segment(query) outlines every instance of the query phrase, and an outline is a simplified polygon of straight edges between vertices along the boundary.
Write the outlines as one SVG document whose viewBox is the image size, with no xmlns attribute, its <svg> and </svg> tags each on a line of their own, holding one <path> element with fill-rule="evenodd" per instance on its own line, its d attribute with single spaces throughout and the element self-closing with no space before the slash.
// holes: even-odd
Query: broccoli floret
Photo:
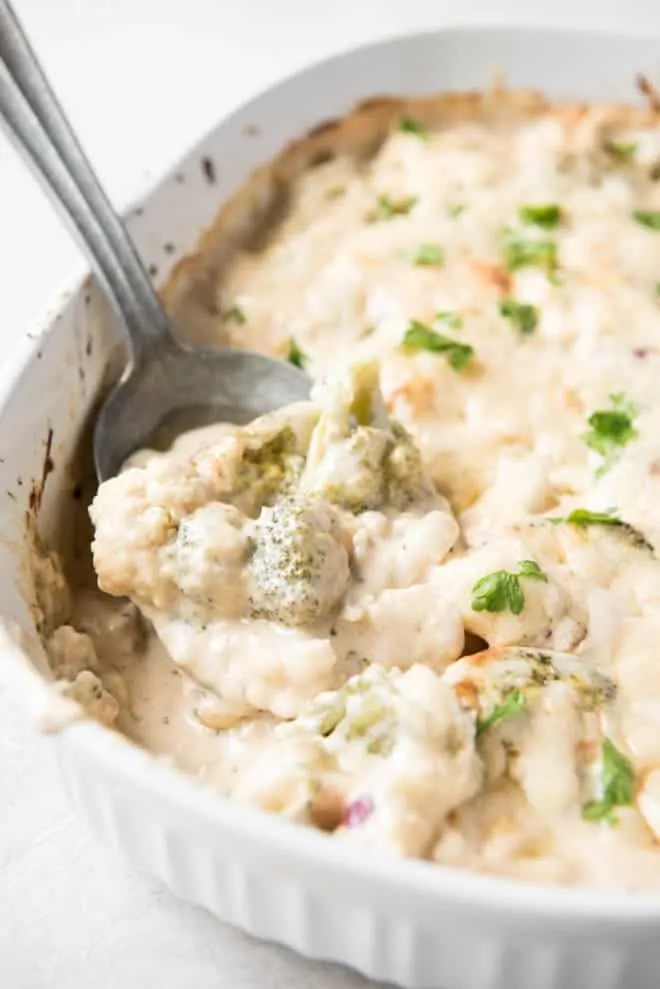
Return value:
<svg viewBox="0 0 660 989">
<path fill-rule="evenodd" d="M 380 509 L 389 504 L 401 511 L 415 501 L 434 496 L 434 490 L 423 469 L 420 453 L 403 427 L 389 420 L 378 384 L 378 369 L 374 361 L 353 366 L 348 373 L 330 382 L 320 398 L 324 411 L 312 436 L 306 464 L 301 480 L 301 489 L 354 512 Z"/>
<path fill-rule="evenodd" d="M 334 608 L 345 593 L 349 580 L 348 552 L 341 541 L 341 532 L 335 510 L 327 503 L 287 497 L 272 507 L 264 507 L 251 528 L 252 555 L 249 566 L 249 608 L 252 617 L 269 619 L 293 626 L 309 624 L 325 616 Z"/>
<path fill-rule="evenodd" d="M 371 754 L 386 755 L 391 751 L 395 740 L 396 718 L 395 710 L 396 690 L 395 683 L 386 671 L 375 665 L 352 677 L 339 690 L 323 692 L 305 707 L 295 722 L 283 729 L 284 733 L 299 732 L 329 739 L 338 744 L 361 740 L 366 751 Z"/>
<path fill-rule="evenodd" d="M 251 502 L 258 507 L 269 502 L 276 496 L 291 489 L 300 475 L 304 462 L 303 457 L 296 452 L 296 443 L 294 431 L 290 426 L 284 426 L 280 431 L 259 446 L 245 445 L 238 474 L 235 494 L 249 493 Z"/>
</svg>

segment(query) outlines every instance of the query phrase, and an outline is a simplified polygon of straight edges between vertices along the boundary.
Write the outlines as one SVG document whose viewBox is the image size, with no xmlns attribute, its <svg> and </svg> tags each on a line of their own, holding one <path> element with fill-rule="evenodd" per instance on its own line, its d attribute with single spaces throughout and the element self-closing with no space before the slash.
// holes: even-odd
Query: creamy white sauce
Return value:
<svg viewBox="0 0 660 989">
<path fill-rule="evenodd" d="M 183 437 L 168 454 L 140 454 L 123 476 L 103 486 L 92 513 L 96 525 L 95 564 L 105 591 L 131 597 L 153 625 L 171 658 L 153 635 L 141 654 L 130 636 L 107 647 L 116 606 L 103 596 L 78 598 L 70 622 L 94 640 L 97 656 L 88 663 L 80 640 L 52 661 L 72 681 L 81 668 L 95 670 L 121 707 L 116 726 L 135 740 L 235 797 L 387 852 L 548 883 L 644 888 L 660 886 L 660 666 L 655 655 L 660 625 L 660 566 L 652 546 L 660 545 L 660 230 L 660 182 L 651 177 L 660 153 L 659 131 L 610 132 L 606 114 L 596 109 L 582 116 L 553 114 L 500 128 L 466 124 L 424 136 L 394 131 L 368 167 L 340 157 L 306 172 L 293 186 L 289 213 L 262 251 L 237 255 L 218 287 L 219 337 L 237 345 L 284 356 L 294 339 L 316 377 L 337 371 L 336 384 L 318 395 L 327 420 L 313 432 L 319 410 L 301 405 L 244 433 L 217 427 Z M 242 457 L 273 437 L 284 422 L 294 430 L 295 491 L 325 504 L 308 522 L 328 566 L 307 597 L 297 570 L 268 583 L 280 566 L 277 545 L 259 558 L 258 517 L 281 532 L 291 523 L 260 513 L 271 464 L 262 462 L 247 488 L 240 487 Z M 408 505 L 375 494 L 361 456 L 344 437 L 350 361 L 377 358 L 384 401 L 369 402 L 375 445 L 388 442 L 388 413 L 411 431 L 440 496 L 421 489 Z M 449 352 L 410 351 L 401 345 L 413 319 L 475 352 L 463 367 L 452 366 Z M 475 584 L 506 571 L 523 601 L 491 610 L 475 607 Z M 628 417 L 628 432 L 600 451 L 586 441 L 595 413 Z M 554 523 L 577 508 L 613 512 L 632 527 Z M 618 797 L 606 807 L 605 745 L 618 752 Z M 530 249 L 556 253 L 553 266 L 515 263 Z M 475 659 L 462 658 L 467 638 L 493 647 Z M 535 223 L 524 207 L 557 205 L 559 217 L 537 210 Z M 498 707 L 514 706 L 489 724 Z"/>
</svg>

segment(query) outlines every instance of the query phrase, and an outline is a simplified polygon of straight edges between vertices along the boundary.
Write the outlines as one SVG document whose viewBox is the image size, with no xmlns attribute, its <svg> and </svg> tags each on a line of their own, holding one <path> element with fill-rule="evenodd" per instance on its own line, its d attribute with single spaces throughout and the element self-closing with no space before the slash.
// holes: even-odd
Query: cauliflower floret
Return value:
<svg viewBox="0 0 660 989">
<path fill-rule="evenodd" d="M 389 420 L 378 384 L 378 368 L 375 361 L 356 365 L 316 390 L 315 396 L 324 408 L 311 440 L 307 460 L 300 484 L 301 491 L 322 497 L 355 513 L 378 509 L 386 505 L 402 510 L 414 502 L 431 501 L 435 498 L 435 491 L 423 468 L 420 454 L 406 430 L 400 425 Z"/>
<path fill-rule="evenodd" d="M 57 685 L 61 695 L 78 703 L 89 717 L 93 718 L 105 725 L 110 726 L 114 723 L 119 713 L 119 704 L 113 695 L 106 689 L 98 676 L 89 670 L 83 670 L 71 681 L 62 681 Z"/>
<path fill-rule="evenodd" d="M 131 601 L 110 599 L 96 591 L 84 591 L 76 596 L 74 615 L 74 626 L 91 638 L 97 655 L 104 667 L 112 666 L 119 657 L 130 657 L 134 659 L 146 650 L 148 639 L 148 630 L 146 622 L 138 608 Z"/>
<path fill-rule="evenodd" d="M 257 620 L 249 622 L 218 619 L 201 624 L 156 613 L 151 613 L 155 630 L 173 661 L 183 669 L 196 683 L 215 694 L 232 707 L 269 711 L 282 719 L 295 717 L 306 702 L 332 685 L 337 658 L 328 640 L 312 636 L 303 631 Z"/>
<path fill-rule="evenodd" d="M 357 517 L 347 517 L 346 526 L 352 533 L 353 552 L 352 556 L 353 570 L 356 579 L 347 597 L 348 603 L 357 603 L 367 596 L 373 596 L 388 588 L 402 588 L 425 582 L 432 568 L 442 562 L 457 542 L 460 530 L 449 509 L 437 507 L 421 515 L 409 512 L 389 516 L 379 512 L 366 512 Z"/>
<path fill-rule="evenodd" d="M 440 599 L 456 603 L 460 610 L 466 631 L 480 637 L 491 645 L 503 646 L 516 644 L 541 645 L 562 650 L 572 649 L 584 636 L 586 629 L 586 612 L 571 591 L 573 584 L 571 573 L 549 556 L 535 558 L 528 541 L 512 534 L 508 537 L 494 538 L 486 544 L 448 562 L 434 572 L 429 582 Z"/>
<path fill-rule="evenodd" d="M 240 766 L 240 772 L 236 773 L 231 795 L 235 799 L 301 822 L 317 824 L 315 809 L 322 803 L 324 794 L 333 792 L 331 782 L 336 769 L 336 761 L 315 738 L 298 736 L 284 739 L 261 749 L 256 757 L 253 750 Z M 336 810 L 333 823 L 335 828 L 343 818 L 344 800 L 339 792 L 336 796 Z"/>
<path fill-rule="evenodd" d="M 244 612 L 247 598 L 244 570 L 248 552 L 248 539 L 245 529 L 246 518 L 237 508 L 221 502 L 211 502 L 195 511 L 181 520 L 176 537 L 163 552 L 162 574 L 174 581 L 184 598 L 192 604 L 191 613 L 206 617 L 210 615 L 238 616 Z"/>
<path fill-rule="evenodd" d="M 116 596 L 129 596 L 138 604 L 165 610 L 176 610 L 180 602 L 180 574 L 172 561 L 182 547 L 173 547 L 183 520 L 210 502 L 226 501 L 248 515 L 257 515 L 264 502 L 286 488 L 301 471 L 304 451 L 318 413 L 309 403 L 301 403 L 259 419 L 185 461 L 178 458 L 152 460 L 145 467 L 129 469 L 102 484 L 89 511 L 96 530 L 93 546 L 94 564 L 101 589 Z M 193 593 L 199 596 L 199 587 Z"/>
<path fill-rule="evenodd" d="M 372 666 L 364 673 L 351 678 L 341 689 L 318 696 L 293 723 L 275 729 L 279 744 L 296 739 L 311 740 L 332 759 L 330 780 L 322 774 L 316 782 L 344 795 L 345 811 L 338 835 L 369 844 L 391 854 L 423 856 L 448 813 L 476 793 L 482 782 L 482 765 L 475 747 L 474 718 L 434 673 L 420 665 L 403 672 Z"/>
<path fill-rule="evenodd" d="M 384 590 L 379 596 L 360 605 L 345 608 L 340 619 L 336 624 L 336 647 L 378 663 L 383 666 L 405 669 L 420 662 L 439 671 L 462 654 L 464 643 L 464 631 L 459 610 L 453 603 L 438 600 L 428 584 L 418 584 L 410 587 Z"/>
<path fill-rule="evenodd" d="M 458 660 L 444 673 L 442 682 L 452 687 L 467 709 L 477 712 L 477 736 L 481 739 L 490 779 L 507 772 L 520 785 L 531 806 L 546 818 L 580 804 L 584 763 L 591 758 L 600 730 L 597 712 L 615 696 L 615 684 L 579 656 L 535 649 L 494 649 Z"/>
<path fill-rule="evenodd" d="M 325 502 L 287 498 L 270 507 L 265 507 L 249 530 L 254 550 L 249 566 L 249 608 L 252 617 L 265 618 L 293 626 L 308 624 L 326 616 L 338 603 L 346 591 L 350 576 L 347 550 L 343 542 L 339 519 L 334 508 Z"/>
<path fill-rule="evenodd" d="M 98 660 L 94 644 L 89 635 L 79 632 L 70 625 L 63 625 L 56 629 L 45 642 L 45 646 L 53 672 L 58 677 L 72 680 L 80 673 L 85 670 L 98 670 Z"/>
<path fill-rule="evenodd" d="M 155 461 L 145 468 L 133 468 L 101 484 L 89 511 L 96 531 L 92 547 L 94 563 L 100 588 L 113 596 L 130 596 L 139 604 L 169 609 L 174 607 L 178 598 L 178 588 L 173 578 L 163 573 L 160 551 L 176 538 L 179 523 L 188 514 L 213 497 L 213 488 L 200 478 L 191 463 L 183 464 Z"/>
</svg>

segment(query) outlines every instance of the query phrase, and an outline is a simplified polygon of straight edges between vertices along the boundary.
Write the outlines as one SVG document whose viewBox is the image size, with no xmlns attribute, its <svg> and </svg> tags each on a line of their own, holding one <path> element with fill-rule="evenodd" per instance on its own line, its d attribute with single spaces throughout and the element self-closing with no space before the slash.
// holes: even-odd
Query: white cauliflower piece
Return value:
<svg viewBox="0 0 660 989">
<path fill-rule="evenodd" d="M 407 588 L 388 589 L 362 606 L 347 607 L 336 624 L 336 646 L 364 657 L 383 666 L 404 669 L 420 663 L 440 671 L 460 656 L 464 645 L 464 631 L 459 609 L 452 603 L 439 600 L 429 584 L 418 584 Z"/>
<path fill-rule="evenodd" d="M 202 624 L 173 618 L 153 612 L 151 616 L 156 631 L 172 660 L 199 684 L 219 697 L 228 704 L 268 711 L 281 718 L 294 718 L 306 702 L 332 685 L 337 658 L 327 639 L 316 638 L 298 629 L 287 628 L 265 621 L 231 621 L 215 620 Z"/>
<path fill-rule="evenodd" d="M 346 526 L 353 534 L 353 569 L 356 580 L 348 596 L 349 603 L 357 603 L 368 595 L 375 595 L 388 588 L 403 588 L 426 582 L 432 568 L 442 562 L 456 543 L 459 535 L 459 528 L 449 509 L 437 507 L 421 515 L 410 512 L 386 515 L 379 512 L 367 512 L 346 522 Z"/>
<path fill-rule="evenodd" d="M 264 507 L 259 517 L 249 528 L 253 551 L 249 566 L 249 609 L 252 617 L 271 619 L 286 625 L 306 625 L 326 616 L 335 608 L 346 591 L 350 578 L 348 557 L 337 512 L 331 505 L 318 500 L 306 501 L 299 498 L 287 498 L 270 507 Z"/>
<path fill-rule="evenodd" d="M 175 612 L 181 602 L 180 573 L 173 561 L 185 546 L 173 547 L 183 520 L 215 500 L 230 503 L 239 511 L 252 515 L 258 513 L 264 503 L 286 488 L 300 472 L 310 431 L 319 413 L 305 402 L 260 419 L 224 438 L 220 442 L 185 461 L 178 458 L 152 460 L 144 467 L 130 469 L 102 484 L 89 511 L 96 530 L 93 546 L 94 564 L 101 589 L 116 596 L 129 596 L 138 604 Z M 208 515 L 198 527 L 211 523 Z M 192 594 L 199 600 L 199 587 Z"/>
<path fill-rule="evenodd" d="M 320 775 L 315 785 L 343 794 L 345 808 L 338 834 L 397 855 L 423 856 L 447 813 L 475 794 L 481 785 L 482 765 L 475 747 L 474 719 L 434 673 L 420 665 L 403 673 L 372 666 L 364 673 L 350 679 L 343 688 L 322 695 L 305 708 L 293 723 L 276 728 L 278 743 L 301 739 L 311 741 L 331 758 L 329 776 Z"/>
<path fill-rule="evenodd" d="M 119 704 L 113 695 L 106 689 L 98 676 L 89 670 L 83 670 L 71 681 L 64 680 L 57 684 L 59 694 L 78 703 L 84 710 L 87 716 L 96 720 L 107 726 L 113 725 L 119 713 Z"/>
<path fill-rule="evenodd" d="M 579 805 L 585 765 L 599 737 L 598 711 L 615 696 L 615 684 L 578 656 L 549 651 L 516 647 L 494 649 L 464 658 L 453 664 L 441 678 L 469 710 L 477 712 L 477 735 L 481 742 L 491 778 L 507 772 L 520 785 L 531 806 L 545 818 Z"/>
<path fill-rule="evenodd" d="M 231 505 L 219 502 L 210 502 L 183 518 L 179 524 L 176 538 L 161 552 L 163 577 L 173 580 L 185 600 L 191 603 L 191 612 L 199 614 L 203 618 L 215 615 L 233 616 L 244 613 L 247 597 L 244 568 L 248 552 L 248 537 L 245 529 L 246 517 Z"/>
<path fill-rule="evenodd" d="M 51 668 L 56 676 L 72 680 L 80 673 L 85 670 L 98 671 L 98 660 L 94 643 L 89 635 L 78 631 L 70 625 L 62 625 L 53 632 L 45 641 L 44 645 L 50 661 Z"/>
<path fill-rule="evenodd" d="M 520 644 L 545 646 L 562 650 L 572 649 L 584 636 L 586 631 L 586 614 L 581 604 L 571 594 L 571 574 L 550 558 L 545 556 L 537 560 L 526 541 L 513 534 L 508 537 L 495 538 L 486 544 L 450 561 L 435 571 L 430 581 L 439 599 L 456 603 L 460 610 L 466 630 L 494 646 Z"/>
</svg>

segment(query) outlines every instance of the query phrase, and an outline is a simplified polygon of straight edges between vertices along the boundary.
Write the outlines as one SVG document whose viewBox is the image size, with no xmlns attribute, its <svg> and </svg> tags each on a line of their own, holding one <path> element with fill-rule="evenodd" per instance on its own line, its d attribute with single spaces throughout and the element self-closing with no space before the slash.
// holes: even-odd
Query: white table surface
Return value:
<svg viewBox="0 0 660 989">
<path fill-rule="evenodd" d="M 660 33 L 660 0 L 513 0 L 454 2 L 443 0 L 333 0 L 329 4 L 289 0 L 13 0 L 103 180 L 117 203 L 126 202 L 226 111 L 281 76 L 321 56 L 380 36 L 451 23 L 532 23 L 545 25 L 623 27 Z M 0 693 L 0 989 L 146 989 L 281 989 L 347 989 L 367 985 L 359 976 L 331 967 L 307 963 L 280 949 L 261 945 L 223 926 L 204 913 L 180 903 L 149 877 L 135 874 L 89 835 L 66 805 L 48 742 L 35 736 L 14 697 Z M 0 343 L 5 351 L 42 314 L 79 256 L 44 198 L 4 140 L 0 140 Z"/>
</svg>

